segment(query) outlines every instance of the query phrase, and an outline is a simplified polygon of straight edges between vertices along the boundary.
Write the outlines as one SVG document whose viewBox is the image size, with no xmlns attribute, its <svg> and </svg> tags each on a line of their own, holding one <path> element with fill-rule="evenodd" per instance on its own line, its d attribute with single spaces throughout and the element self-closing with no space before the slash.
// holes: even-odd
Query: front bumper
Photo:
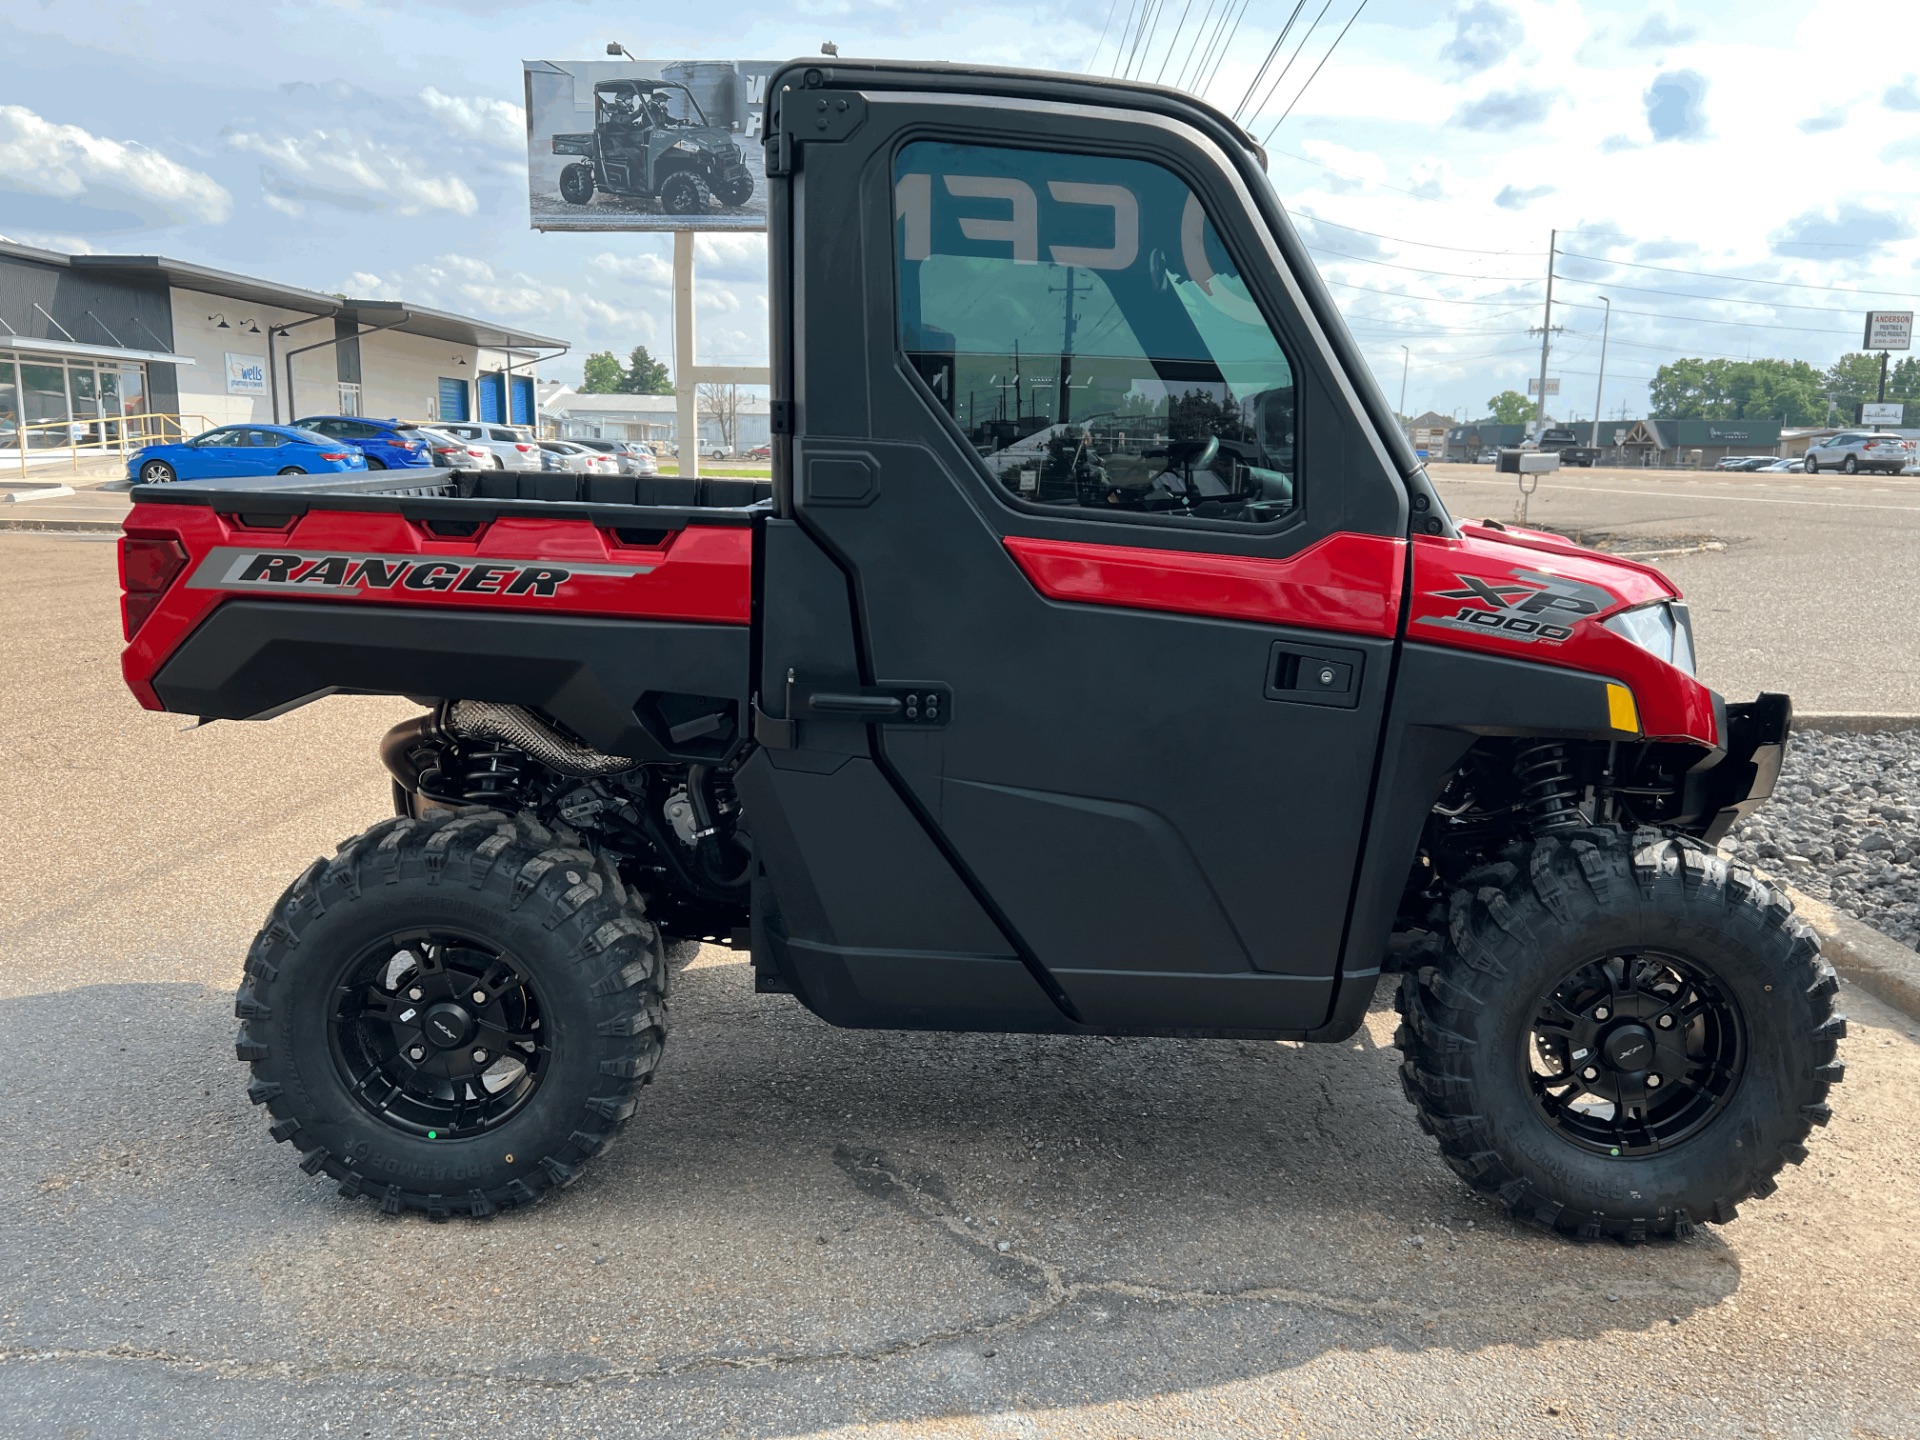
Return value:
<svg viewBox="0 0 1920 1440">
<path fill-rule="evenodd" d="M 1725 706 L 1720 732 L 1724 749 L 1716 763 L 1687 775 L 1684 809 L 1703 823 L 1697 834 L 1707 843 L 1717 844 L 1737 823 L 1771 797 L 1783 766 L 1793 713 L 1791 698 L 1784 694 L 1763 693 L 1750 703 Z"/>
</svg>

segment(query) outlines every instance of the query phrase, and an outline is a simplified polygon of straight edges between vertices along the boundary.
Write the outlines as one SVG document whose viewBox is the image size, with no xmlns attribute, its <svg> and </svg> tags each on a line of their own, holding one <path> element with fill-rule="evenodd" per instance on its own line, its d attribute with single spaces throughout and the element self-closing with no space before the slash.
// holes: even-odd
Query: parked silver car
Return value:
<svg viewBox="0 0 1920 1440">
<path fill-rule="evenodd" d="M 576 438 L 568 442 L 612 457 L 619 466 L 619 473 L 630 476 L 650 476 L 659 474 L 658 465 L 651 452 L 643 443 L 620 440 Z"/>
<path fill-rule="evenodd" d="M 423 425 L 416 427 L 417 434 L 428 442 L 430 462 L 437 467 L 467 470 L 497 468 L 495 456 L 480 442 L 453 435 L 437 427 Z"/>
<path fill-rule="evenodd" d="M 616 475 L 622 472 L 620 464 L 613 456 L 602 454 L 573 441 L 543 440 L 536 443 L 546 459 L 543 463 L 545 468 L 583 474 Z"/>
<path fill-rule="evenodd" d="M 1862 431 L 1843 431 L 1827 439 L 1814 442 L 1806 452 L 1802 464 L 1804 472 L 1811 474 L 1828 469 L 1838 469 L 1850 475 L 1864 470 L 1897 475 L 1915 460 L 1915 442 L 1895 435 Z"/>
<path fill-rule="evenodd" d="M 538 444 L 530 432 L 517 427 L 494 423 L 442 422 L 436 427 L 451 435 L 480 444 L 492 454 L 499 468 L 514 471 L 541 471 L 543 467 Z"/>
</svg>

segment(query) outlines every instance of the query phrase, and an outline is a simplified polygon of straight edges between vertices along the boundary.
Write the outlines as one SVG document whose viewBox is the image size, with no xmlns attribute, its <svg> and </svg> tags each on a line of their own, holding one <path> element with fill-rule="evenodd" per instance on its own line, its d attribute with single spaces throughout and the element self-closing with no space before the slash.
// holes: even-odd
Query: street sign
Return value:
<svg viewBox="0 0 1920 1440">
<path fill-rule="evenodd" d="M 1545 394 L 1549 396 L 1554 396 L 1560 394 L 1560 380 L 1556 376 L 1545 380 L 1546 389 Z M 1528 393 L 1531 397 L 1541 395 L 1541 380 L 1537 377 L 1528 379 Z"/>
<path fill-rule="evenodd" d="M 1910 350 L 1911 346 L 1914 312 L 1893 312 L 1877 311 L 1867 313 L 1862 349 L 1870 351 Z"/>
<path fill-rule="evenodd" d="M 1898 402 L 1865 402 L 1860 407 L 1860 419 L 1858 423 L 1864 425 L 1887 425 L 1898 426 L 1902 424 L 1904 406 Z"/>
</svg>

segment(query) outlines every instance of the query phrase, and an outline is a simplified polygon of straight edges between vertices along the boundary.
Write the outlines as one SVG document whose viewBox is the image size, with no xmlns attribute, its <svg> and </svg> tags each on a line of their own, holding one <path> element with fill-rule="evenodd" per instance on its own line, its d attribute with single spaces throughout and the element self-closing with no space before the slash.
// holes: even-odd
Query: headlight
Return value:
<svg viewBox="0 0 1920 1440">
<path fill-rule="evenodd" d="M 1626 638 L 1650 653 L 1691 675 L 1696 672 L 1689 610 L 1685 603 L 1669 601 L 1651 604 L 1624 611 L 1604 621 L 1605 626 Z"/>
<path fill-rule="evenodd" d="M 693 153 L 700 153 L 701 148 L 697 143 L 687 139 L 675 140 L 671 149 Z"/>
</svg>

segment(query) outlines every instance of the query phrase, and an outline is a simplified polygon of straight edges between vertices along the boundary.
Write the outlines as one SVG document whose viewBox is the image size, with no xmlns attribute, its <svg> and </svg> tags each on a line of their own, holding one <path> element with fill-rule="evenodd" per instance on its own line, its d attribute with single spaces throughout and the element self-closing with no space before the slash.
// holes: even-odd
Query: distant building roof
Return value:
<svg viewBox="0 0 1920 1440">
<path fill-rule="evenodd" d="M 590 417 L 613 420 L 626 416 L 642 419 L 670 418 L 675 415 L 677 401 L 675 395 L 615 394 L 584 394 L 568 389 L 543 398 L 542 409 L 547 415 Z M 742 414 L 764 414 L 770 406 L 766 396 L 743 391 L 738 398 L 738 411 Z"/>
<path fill-rule="evenodd" d="M 382 327 L 437 340 L 495 350 L 570 349 L 570 343 L 486 320 L 432 309 L 405 301 L 360 299 L 322 293 L 159 256 L 94 254 L 68 255 L 0 240 L 0 254 L 130 283 L 194 291 L 252 304 L 266 305 L 320 317 L 337 316 L 369 327 Z"/>
</svg>

